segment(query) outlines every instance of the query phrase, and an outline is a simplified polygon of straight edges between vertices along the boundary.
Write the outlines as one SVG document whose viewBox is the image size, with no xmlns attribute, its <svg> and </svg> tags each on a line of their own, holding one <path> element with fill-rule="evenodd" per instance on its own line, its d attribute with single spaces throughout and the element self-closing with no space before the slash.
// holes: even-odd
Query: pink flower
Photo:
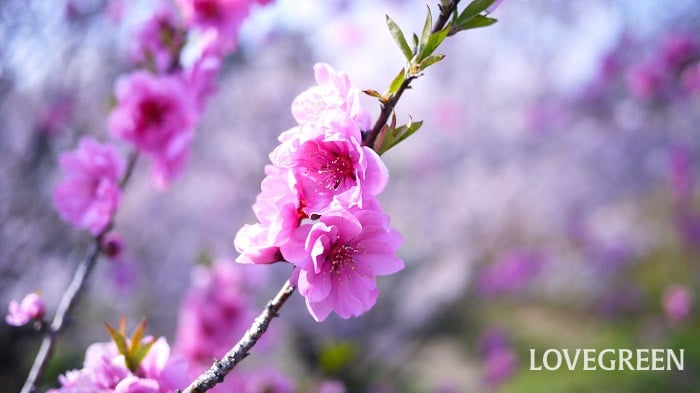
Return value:
<svg viewBox="0 0 700 393">
<path fill-rule="evenodd" d="M 314 66 L 314 75 L 318 85 L 308 89 L 297 96 L 292 104 L 291 111 L 298 123 L 302 125 L 320 120 L 324 112 L 338 110 L 344 113 L 362 130 L 366 130 L 370 128 L 371 117 L 368 111 L 360 106 L 360 89 L 353 87 L 346 73 L 342 72 L 336 72 L 329 64 L 319 63 Z"/>
<path fill-rule="evenodd" d="M 49 390 L 50 393 L 83 393 L 87 392 L 108 393 L 164 393 L 171 392 L 187 383 L 184 364 L 179 358 L 170 356 L 170 349 L 164 338 L 158 338 L 141 362 L 136 370 L 132 372 L 126 365 L 124 356 L 120 354 L 114 342 L 92 344 L 87 348 L 83 369 L 70 371 L 59 377 L 61 388 Z M 151 336 L 143 340 L 154 340 Z"/>
<path fill-rule="evenodd" d="M 362 207 L 362 200 L 365 195 L 377 195 L 384 189 L 388 180 L 388 170 L 377 154 L 371 148 L 361 145 L 360 131 L 356 124 L 342 112 L 335 110 L 324 112 L 323 119 L 319 122 L 291 130 L 281 136 L 282 143 L 271 155 L 271 159 L 275 165 L 291 169 L 301 189 L 305 212 L 309 215 L 317 213 L 322 214 L 336 199 L 344 209 L 356 206 Z"/>
<path fill-rule="evenodd" d="M 157 381 L 151 379 L 147 379 L 139 378 L 132 375 L 120 381 L 115 388 L 114 393 L 159 393 L 159 385 Z"/>
<path fill-rule="evenodd" d="M 177 0 L 176 2 L 180 8 L 187 24 L 202 31 L 213 30 L 217 36 L 218 46 L 221 52 L 226 52 L 234 49 L 237 43 L 238 33 L 240 27 L 250 11 L 251 6 L 256 3 L 263 5 L 270 1 L 240 0 Z"/>
<path fill-rule="evenodd" d="M 166 187 L 170 180 L 179 174 L 184 167 L 190 142 L 193 135 L 193 125 L 198 114 L 190 97 L 190 93 L 180 77 L 174 76 L 156 76 L 143 71 L 137 71 L 118 80 L 116 86 L 117 107 L 113 110 L 108 119 L 108 128 L 112 136 L 130 142 L 142 152 L 152 157 L 155 161 L 153 174 L 156 184 L 162 188 Z"/>
<path fill-rule="evenodd" d="M 91 137 L 83 137 L 75 151 L 64 153 L 59 157 L 59 164 L 64 172 L 65 178 L 55 189 L 53 195 L 54 204 L 62 219 L 78 227 L 88 229 L 92 235 L 96 235 L 103 231 L 107 226 L 118 208 L 120 196 L 119 182 L 124 170 L 124 164 L 116 149 L 110 145 L 99 143 Z"/>
<path fill-rule="evenodd" d="M 664 311 L 668 319 L 674 322 L 682 321 L 684 319 L 688 316 L 692 307 L 692 299 L 691 294 L 687 287 L 683 285 L 676 284 L 668 287 L 665 289 L 663 297 L 663 305 Z"/>
<path fill-rule="evenodd" d="M 352 211 L 339 209 L 323 215 L 318 221 L 301 225 L 295 232 L 289 242 L 281 248 L 283 256 L 296 267 L 293 279 L 297 284 L 300 292 L 306 299 L 307 308 L 316 321 L 322 321 L 333 311 L 343 318 L 358 316 L 371 308 L 375 303 L 378 293 L 375 276 L 395 273 L 404 267 L 404 262 L 395 255 L 403 239 L 396 231 L 389 227 L 389 218 L 379 210 L 357 210 Z"/>
<path fill-rule="evenodd" d="M 45 306 L 43 301 L 37 293 L 29 293 L 24 297 L 20 303 L 14 300 L 10 301 L 8 313 L 5 320 L 7 324 L 15 326 L 22 326 L 33 320 L 42 320 L 45 310 Z"/>
<path fill-rule="evenodd" d="M 180 52 L 185 43 L 185 35 L 186 31 L 177 23 L 175 17 L 169 8 L 162 8 L 143 24 L 137 36 L 131 49 L 131 58 L 137 64 L 147 66 L 159 73 L 165 73 L 174 69 L 178 64 L 178 60 Z"/>
<path fill-rule="evenodd" d="M 252 225 L 244 225 L 233 240 L 237 251 L 242 254 L 235 261 L 242 263 L 253 263 L 260 264 L 276 262 L 281 260 L 279 249 L 290 237 L 294 229 L 298 227 L 302 219 L 308 217 L 303 211 L 300 193 L 295 180 L 289 170 L 268 165 L 265 169 L 267 176 L 262 182 L 261 186 L 262 190 L 252 208 L 260 222 Z"/>
</svg>

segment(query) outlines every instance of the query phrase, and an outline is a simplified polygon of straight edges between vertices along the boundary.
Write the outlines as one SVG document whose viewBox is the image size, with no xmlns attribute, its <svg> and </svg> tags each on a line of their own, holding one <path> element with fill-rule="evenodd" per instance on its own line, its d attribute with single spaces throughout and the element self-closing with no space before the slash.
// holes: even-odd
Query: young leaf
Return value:
<svg viewBox="0 0 700 393">
<path fill-rule="evenodd" d="M 131 355 L 129 360 L 135 370 L 139 366 L 141 362 L 148 353 L 156 341 L 154 339 L 149 342 L 139 346 Z"/>
<path fill-rule="evenodd" d="M 399 89 L 402 83 L 404 82 L 406 74 L 405 69 L 402 68 L 402 69 L 392 81 L 390 85 L 389 90 L 387 94 L 387 96 L 395 94 Z"/>
<path fill-rule="evenodd" d="M 391 34 L 397 44 L 408 61 L 410 61 L 413 56 L 413 53 L 408 45 L 408 44 L 403 33 L 396 23 L 387 15 L 386 18 L 387 24 Z"/>
<path fill-rule="evenodd" d="M 419 44 L 417 54 L 418 52 L 418 58 L 421 59 L 424 57 L 423 53 L 430 37 L 432 28 L 432 15 L 429 6 L 427 6 L 427 15 L 422 34 Z"/>
<path fill-rule="evenodd" d="M 394 143 L 394 146 L 398 144 L 409 137 L 421 128 L 423 121 L 419 121 L 414 123 L 411 119 L 407 125 L 400 127 L 401 131 L 401 135 L 397 137 Z"/>
<path fill-rule="evenodd" d="M 425 70 L 428 67 L 444 59 L 445 55 L 443 54 L 437 54 L 439 55 L 435 55 L 429 56 L 422 61 L 419 66 L 421 70 Z"/>
<path fill-rule="evenodd" d="M 495 0 L 474 0 L 467 6 L 457 18 L 456 25 L 461 25 L 467 22 L 475 17 L 485 10 L 494 3 Z"/>
<path fill-rule="evenodd" d="M 484 16 L 478 14 L 477 16 L 460 25 L 456 26 L 457 30 L 464 30 L 477 28 L 484 27 L 491 25 L 497 22 L 497 19 Z"/>
<path fill-rule="evenodd" d="M 431 34 L 426 45 L 421 54 L 418 60 L 420 63 L 424 59 L 431 55 L 444 40 L 448 35 L 451 29 L 451 25 L 449 22 L 446 27 L 435 33 Z"/>
<path fill-rule="evenodd" d="M 128 354 L 128 345 L 124 334 L 118 331 L 110 325 L 104 322 L 105 327 L 112 339 L 115 343 L 117 347 L 119 353 L 126 357 Z"/>
<path fill-rule="evenodd" d="M 130 351 L 133 352 L 135 348 L 139 346 L 142 339 L 144 335 L 146 328 L 146 320 L 144 317 L 132 333 L 130 347 Z"/>
<path fill-rule="evenodd" d="M 365 94 L 375 98 L 382 99 L 382 95 L 378 92 L 376 90 L 370 89 L 366 89 L 362 91 Z"/>
<path fill-rule="evenodd" d="M 384 146 L 393 144 L 393 130 L 389 128 L 386 124 L 380 131 L 375 141 L 374 146 L 375 151 L 380 155 L 388 148 Z"/>
</svg>

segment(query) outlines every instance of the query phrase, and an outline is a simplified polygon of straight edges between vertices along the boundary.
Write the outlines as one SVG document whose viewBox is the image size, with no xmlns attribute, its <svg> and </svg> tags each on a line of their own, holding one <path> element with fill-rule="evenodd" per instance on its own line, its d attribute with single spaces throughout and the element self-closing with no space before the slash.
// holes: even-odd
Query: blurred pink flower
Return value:
<svg viewBox="0 0 700 393">
<path fill-rule="evenodd" d="M 346 114 L 359 129 L 366 130 L 370 128 L 371 116 L 367 110 L 361 107 L 359 98 L 361 93 L 360 89 L 353 87 L 347 74 L 343 72 L 336 72 L 329 64 L 319 63 L 314 66 L 314 73 L 317 84 L 298 95 L 293 102 L 291 109 L 293 115 L 300 125 L 319 121 L 324 113 L 333 110 L 338 110 Z"/>
<path fill-rule="evenodd" d="M 237 42 L 239 29 L 245 19 L 249 14 L 251 8 L 254 4 L 267 5 L 271 0 L 175 0 L 181 10 L 185 20 L 188 25 L 202 31 L 212 30 L 216 33 L 217 39 L 217 46 L 222 54 L 225 52 L 235 49 Z"/>
<path fill-rule="evenodd" d="M 666 288 L 664 292 L 662 301 L 663 303 L 663 307 L 666 317 L 670 320 L 676 322 L 684 320 L 690 313 L 692 306 L 692 299 L 690 291 L 685 285 L 675 284 Z"/>
<path fill-rule="evenodd" d="M 136 370 L 132 371 L 126 365 L 124 356 L 119 353 L 116 345 L 112 342 L 92 344 L 88 347 L 82 369 L 69 371 L 59 377 L 60 388 L 49 390 L 49 393 L 83 393 L 87 392 L 142 393 L 169 393 L 186 384 L 185 365 L 181 359 L 170 355 L 170 348 L 164 338 L 158 338 L 138 366 Z M 151 336 L 143 340 L 154 340 Z"/>
<path fill-rule="evenodd" d="M 540 255 L 534 252 L 516 249 L 510 251 L 497 261 L 480 272 L 477 278 L 476 291 L 483 296 L 497 295 L 509 293 L 517 291 L 523 288 L 541 269 L 544 260 Z"/>
<path fill-rule="evenodd" d="M 698 53 L 698 46 L 695 37 L 689 34 L 678 32 L 671 32 L 665 36 L 661 44 L 659 56 L 662 63 L 668 71 L 674 73 L 694 59 L 697 59 Z"/>
<path fill-rule="evenodd" d="M 203 266 L 196 266 L 193 271 L 193 280 L 192 285 L 181 305 L 176 332 L 175 351 L 193 364 L 210 362 L 212 358 L 220 358 L 228 349 L 232 343 L 237 341 L 245 331 L 253 318 L 253 312 L 251 308 L 246 286 L 246 278 L 241 271 L 241 267 L 229 260 L 217 260 L 209 270 Z"/>
<path fill-rule="evenodd" d="M 517 356 L 511 347 L 508 336 L 502 331 L 495 329 L 491 329 L 486 332 L 479 338 L 478 347 L 478 354 L 483 363 L 483 376 L 486 383 L 490 385 L 499 385 L 512 376 L 517 367 Z"/>
<path fill-rule="evenodd" d="M 142 25 L 130 50 L 131 58 L 136 64 L 152 68 L 155 72 L 164 73 L 171 71 L 178 65 L 180 51 L 185 43 L 185 29 L 181 27 L 171 9 L 167 7 L 163 7 Z"/>
<path fill-rule="evenodd" d="M 629 70 L 626 78 L 629 91 L 634 96 L 641 99 L 651 99 L 660 97 L 664 92 L 669 81 L 669 76 L 662 66 L 656 62 L 647 62 L 633 67 Z"/>
<path fill-rule="evenodd" d="M 345 210 L 338 210 L 325 214 L 317 221 L 300 226 L 295 232 L 290 241 L 281 248 L 283 256 L 296 267 L 293 279 L 298 286 L 300 294 L 306 298 L 307 308 L 316 321 L 323 321 L 333 310 L 341 317 L 346 319 L 364 313 L 374 305 L 378 294 L 375 276 L 395 273 L 404 267 L 403 261 L 396 256 L 396 252 L 403 240 L 401 236 L 389 226 L 389 218 L 383 212 L 376 210 L 356 210 L 352 212 Z"/>
<path fill-rule="evenodd" d="M 22 326 L 33 320 L 42 320 L 45 310 L 45 305 L 39 294 L 35 293 L 29 293 L 19 302 L 12 300 L 9 305 L 8 313 L 5 319 L 7 324 L 15 326 Z"/>
<path fill-rule="evenodd" d="M 119 181 L 124 172 L 124 162 L 114 147 L 107 144 L 101 144 L 91 137 L 84 137 L 80 142 L 76 150 L 62 154 L 59 159 L 59 164 L 64 173 L 65 179 L 54 188 L 53 201 L 57 211 L 63 220 L 81 228 L 89 230 L 91 234 L 96 235 L 103 231 L 107 226 L 118 208 L 120 197 Z"/>
<path fill-rule="evenodd" d="M 193 136 L 193 125 L 198 115 L 189 91 L 182 78 L 175 76 L 158 76 L 142 71 L 137 71 L 118 79 L 116 86 L 117 107 L 113 110 L 108 119 L 108 129 L 112 136 L 130 142 L 142 152 L 152 157 L 155 161 L 153 172 L 154 180 L 158 187 L 165 188 L 169 182 L 183 170 L 188 152 L 190 142 Z"/>
</svg>

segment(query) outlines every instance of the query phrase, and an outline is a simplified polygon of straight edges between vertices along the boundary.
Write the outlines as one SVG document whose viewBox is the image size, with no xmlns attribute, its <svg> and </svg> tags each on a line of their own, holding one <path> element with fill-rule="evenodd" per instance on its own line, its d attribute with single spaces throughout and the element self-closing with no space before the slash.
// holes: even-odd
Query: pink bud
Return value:
<svg viewBox="0 0 700 393">
<path fill-rule="evenodd" d="M 112 258 L 116 258 L 120 256 L 123 250 L 123 242 L 122 238 L 119 234 L 114 232 L 110 232 L 104 236 L 101 242 L 101 250 L 107 257 Z"/>
</svg>

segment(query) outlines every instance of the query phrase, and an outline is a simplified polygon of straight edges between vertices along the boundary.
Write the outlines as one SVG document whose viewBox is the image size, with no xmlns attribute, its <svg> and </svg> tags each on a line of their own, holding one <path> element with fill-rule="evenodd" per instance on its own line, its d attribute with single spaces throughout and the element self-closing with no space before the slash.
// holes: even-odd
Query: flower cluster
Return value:
<svg viewBox="0 0 700 393">
<path fill-rule="evenodd" d="M 282 133 L 279 138 L 281 144 L 269 155 L 273 165 L 267 166 L 259 195 L 253 208 L 259 223 L 244 226 L 237 234 L 234 243 L 240 254 L 237 262 L 263 264 L 286 260 L 296 266 L 292 278 L 305 298 L 308 310 L 317 321 L 322 321 L 334 310 L 342 319 L 360 315 L 374 306 L 378 293 L 375 276 L 395 273 L 403 268 L 403 262 L 395 254 L 402 241 L 401 236 L 389 226 L 389 218 L 382 211 L 375 197 L 384 189 L 388 179 L 388 171 L 376 152 L 362 144 L 362 131 L 369 128 L 371 117 L 359 102 L 360 90 L 352 86 L 347 75 L 324 64 L 317 64 L 314 68 L 317 85 L 300 94 L 292 103 L 292 113 L 298 125 Z"/>
<path fill-rule="evenodd" d="M 178 2 L 186 19 L 182 22 L 169 7 L 157 12 L 140 27 L 130 54 L 132 62 L 140 68 L 119 78 L 115 86 L 116 105 L 107 119 L 107 129 L 111 137 L 124 141 L 153 162 L 152 177 L 156 187 L 163 189 L 184 170 L 196 124 L 211 93 L 222 59 L 234 47 L 235 33 L 252 5 L 261 1 L 195 0 Z M 116 149 L 109 144 L 101 145 L 90 138 L 83 138 L 76 151 L 64 154 L 60 162 L 66 178 L 54 191 L 54 203 L 61 217 L 66 221 L 97 235 L 107 227 L 117 209 L 120 196 L 119 180 L 124 171 L 124 164 Z M 191 36 L 187 31 L 202 31 L 202 23 L 214 20 L 204 34 Z"/>
<path fill-rule="evenodd" d="M 647 99 L 668 98 L 678 90 L 690 94 L 700 92 L 700 45 L 692 35 L 681 33 L 670 33 L 663 40 L 653 55 L 645 61 L 634 66 L 627 72 L 627 84 L 630 91 L 636 98 Z"/>
<path fill-rule="evenodd" d="M 87 348 L 84 362 L 82 369 L 69 371 L 59 377 L 60 388 L 49 390 L 49 393 L 78 393 L 89 392 L 112 393 L 167 393 L 171 392 L 187 383 L 184 372 L 185 364 L 178 358 L 170 355 L 170 347 L 164 338 L 160 338 L 154 341 L 154 337 L 147 337 L 142 340 L 152 344 L 141 361 L 132 369 L 128 367 L 125 356 L 114 342 L 96 343 L 91 345 Z"/>
</svg>

